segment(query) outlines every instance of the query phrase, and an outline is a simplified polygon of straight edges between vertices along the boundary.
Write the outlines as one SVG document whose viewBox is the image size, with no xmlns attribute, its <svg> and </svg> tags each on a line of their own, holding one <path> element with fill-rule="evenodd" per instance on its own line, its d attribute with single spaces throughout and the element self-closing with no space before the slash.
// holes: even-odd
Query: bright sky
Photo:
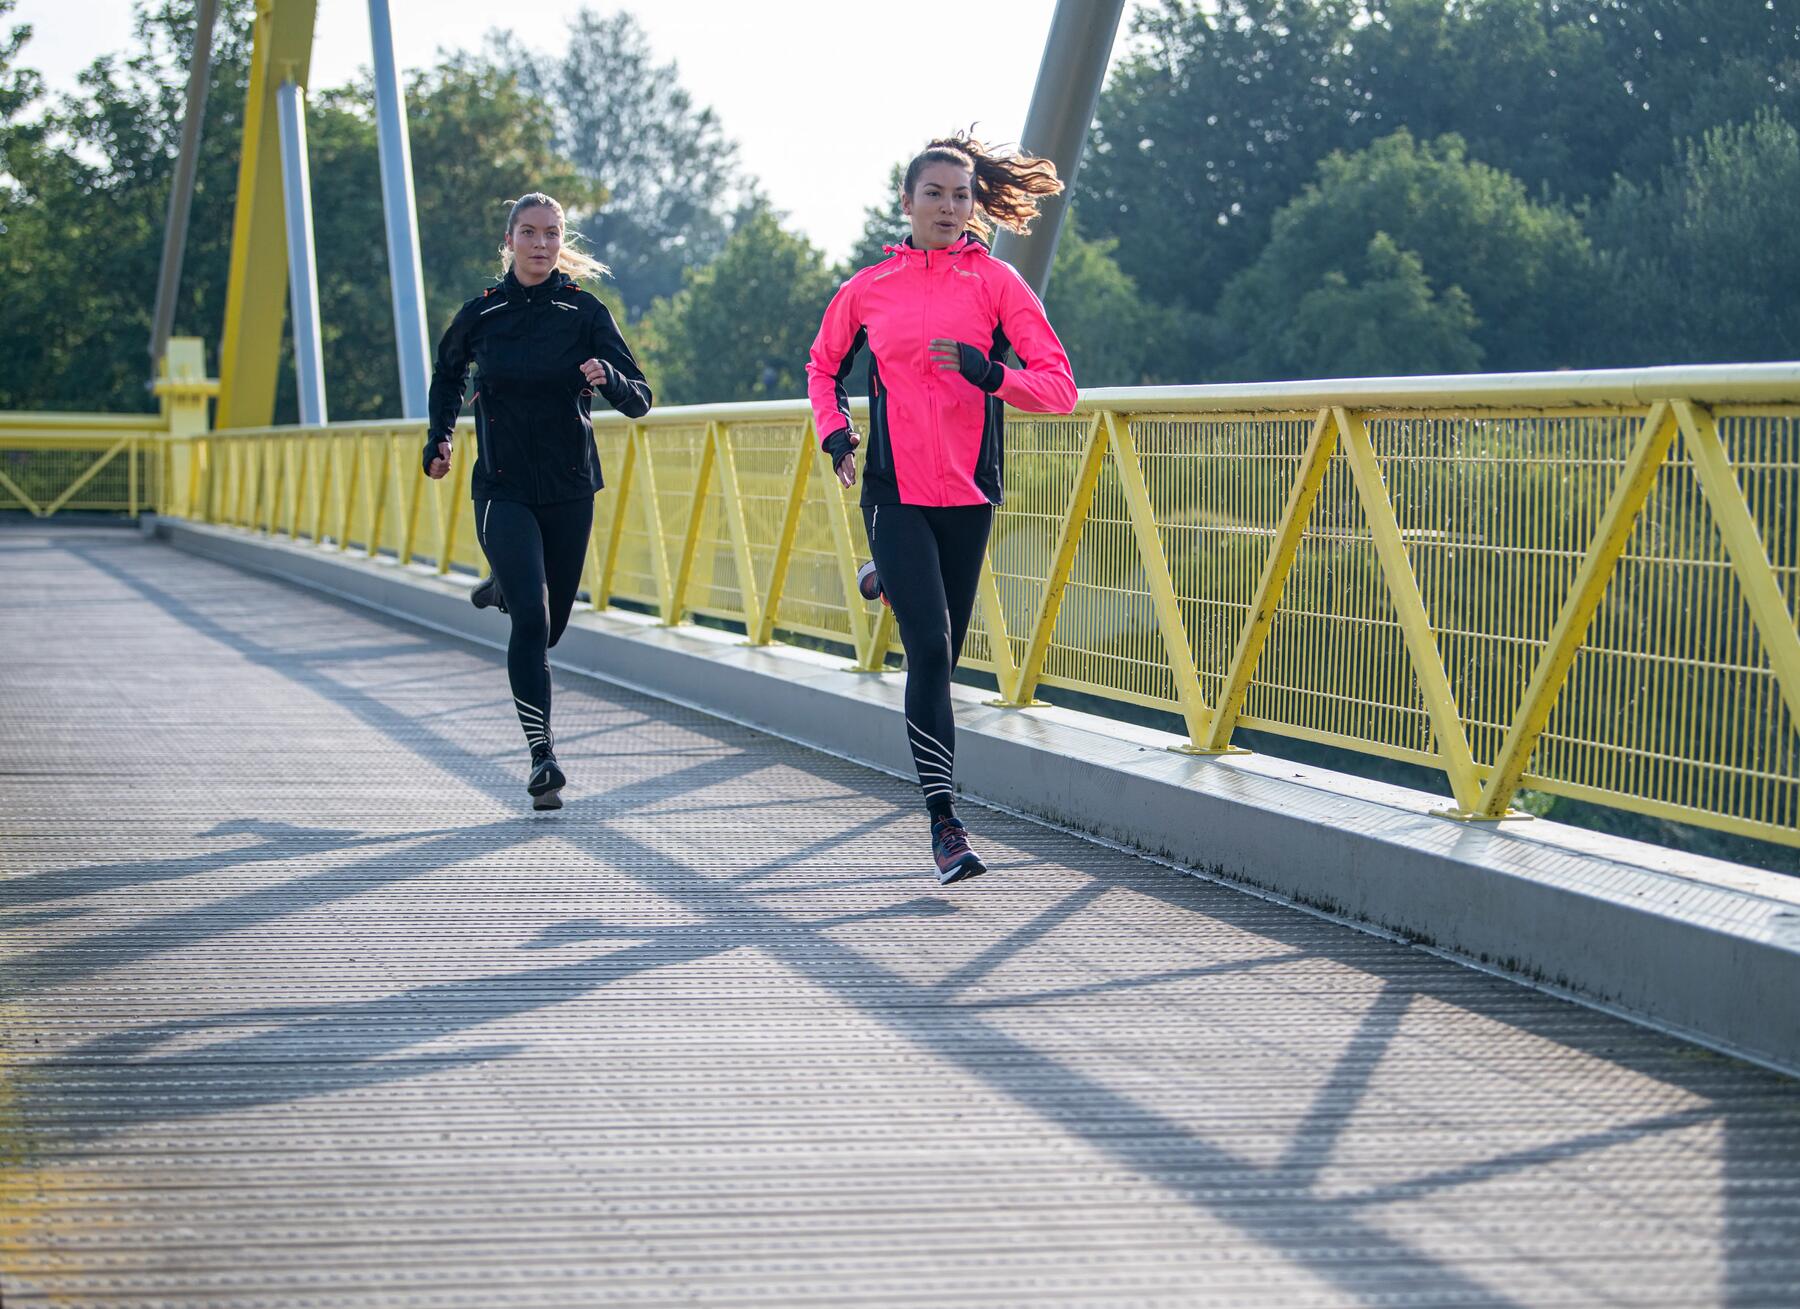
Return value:
<svg viewBox="0 0 1800 1309">
<path fill-rule="evenodd" d="M 889 167 L 935 135 L 974 123 L 987 140 L 1015 141 L 1022 128 L 1055 0 L 991 0 L 909 21 L 899 5 L 862 0 L 649 0 L 628 4 L 588 0 L 601 13 L 631 8 L 647 33 L 659 62 L 675 61 L 682 82 L 699 103 L 712 106 L 776 206 L 833 259 L 846 255 L 861 228 L 863 210 L 883 194 Z M 538 0 L 522 9 L 485 0 L 390 0 L 398 62 L 404 70 L 431 65 L 440 49 L 478 47 L 485 33 L 521 11 L 530 17 L 511 24 L 520 41 L 539 50 L 553 49 L 582 0 Z M 21 62 L 42 72 L 53 89 L 74 89 L 74 75 L 99 54 L 125 50 L 131 45 L 131 0 L 23 0 L 8 19 L 34 27 Z M 318 0 L 311 85 L 324 88 L 346 82 L 370 59 L 367 0 Z M 832 155 L 812 147 L 843 123 L 854 150 Z"/>
</svg>

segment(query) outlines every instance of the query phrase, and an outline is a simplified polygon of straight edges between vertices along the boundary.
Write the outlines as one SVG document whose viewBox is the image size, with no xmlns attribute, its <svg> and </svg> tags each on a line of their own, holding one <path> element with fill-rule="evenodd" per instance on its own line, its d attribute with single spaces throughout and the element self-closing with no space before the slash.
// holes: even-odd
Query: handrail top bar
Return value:
<svg viewBox="0 0 1800 1309">
<path fill-rule="evenodd" d="M 63 411 L 0 411 L 0 434 L 11 435 L 17 432 L 92 432 L 139 433 L 160 431 L 164 426 L 164 420 L 156 413 L 110 414 Z"/>
<path fill-rule="evenodd" d="M 1245 384 L 1091 389 L 1081 392 L 1082 404 L 1147 412 L 1189 409 L 1264 409 L 1307 410 L 1339 405 L 1354 407 L 1550 407 L 1592 405 L 1640 405 L 1673 398 L 1710 403 L 1800 402 L 1800 361 L 1770 363 L 1668 366 L 1650 368 L 1332 379 Z"/>
<path fill-rule="evenodd" d="M 1251 410 L 1300 411 L 1339 405 L 1354 407 L 1537 407 L 1642 405 L 1670 398 L 1712 403 L 1800 402 L 1800 361 L 1764 363 L 1674 366 L 1628 369 L 1330 379 L 1286 382 L 1099 388 L 1081 390 L 1076 412 L 1104 410 L 1148 413 Z M 691 424 L 732 418 L 774 421 L 806 418 L 811 412 L 807 400 L 707 404 L 657 410 L 638 422 Z M 609 414 L 596 416 L 596 421 L 626 421 Z"/>
<path fill-rule="evenodd" d="M 1712 404 L 1800 403 L 1800 361 L 1764 363 L 1672 366 L 1648 368 L 1309 380 L 1287 382 L 1100 388 L 1081 390 L 1076 410 L 1147 413 L 1274 411 L 1301 412 L 1339 405 L 1356 408 L 1547 408 L 1593 406 L 1638 406 L 1672 398 Z M 805 422 L 812 410 L 805 399 L 731 402 L 663 408 L 635 421 L 611 412 L 594 415 L 596 425 L 686 426 L 717 421 Z M 423 429 L 425 418 L 333 422 L 306 430 L 348 434 L 382 427 L 399 433 Z M 298 426 L 231 429 L 232 436 L 296 434 Z M 866 402 L 857 399 L 852 410 L 866 413 Z"/>
</svg>

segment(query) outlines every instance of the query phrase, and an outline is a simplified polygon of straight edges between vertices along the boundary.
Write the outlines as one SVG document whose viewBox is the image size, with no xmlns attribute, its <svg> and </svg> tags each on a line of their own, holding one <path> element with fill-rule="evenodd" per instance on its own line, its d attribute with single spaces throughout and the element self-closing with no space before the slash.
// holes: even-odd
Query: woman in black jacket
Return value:
<svg viewBox="0 0 1800 1309">
<path fill-rule="evenodd" d="M 594 494 L 604 485 L 590 419 L 590 397 L 596 392 L 627 417 L 640 417 L 651 409 L 651 390 L 604 303 L 579 287 L 576 277 L 604 275 L 605 266 L 564 244 L 564 210 L 551 196 L 532 192 L 512 203 L 501 253 L 504 277 L 460 309 L 440 342 L 430 392 L 424 471 L 433 479 L 447 475 L 470 363 L 476 367 L 475 409 L 478 455 L 471 479 L 478 539 L 493 573 L 471 596 L 477 607 L 495 606 L 512 617 L 507 667 L 517 712 L 531 751 L 528 792 L 536 809 L 559 809 L 565 778 L 553 753 L 548 648 L 556 644 L 570 617 L 591 532 Z"/>
</svg>

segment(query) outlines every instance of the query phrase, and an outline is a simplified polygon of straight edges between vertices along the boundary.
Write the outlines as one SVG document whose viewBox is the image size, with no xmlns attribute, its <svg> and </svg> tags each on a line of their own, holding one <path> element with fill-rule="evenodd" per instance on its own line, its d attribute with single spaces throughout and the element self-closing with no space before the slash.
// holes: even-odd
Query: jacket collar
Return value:
<svg viewBox="0 0 1800 1309">
<path fill-rule="evenodd" d="M 988 245 L 972 231 L 966 231 L 949 246 L 940 250 L 925 250 L 914 245 L 909 235 L 898 245 L 884 245 L 883 253 L 901 257 L 909 263 L 927 267 L 931 266 L 934 256 L 956 258 L 978 253 L 984 255 L 988 253 Z"/>
<path fill-rule="evenodd" d="M 579 287 L 576 280 L 560 269 L 554 269 L 544 281 L 531 286 L 526 286 L 519 282 L 513 269 L 509 268 L 502 279 L 500 289 L 509 300 L 522 300 L 530 302 L 566 289 Z"/>
</svg>

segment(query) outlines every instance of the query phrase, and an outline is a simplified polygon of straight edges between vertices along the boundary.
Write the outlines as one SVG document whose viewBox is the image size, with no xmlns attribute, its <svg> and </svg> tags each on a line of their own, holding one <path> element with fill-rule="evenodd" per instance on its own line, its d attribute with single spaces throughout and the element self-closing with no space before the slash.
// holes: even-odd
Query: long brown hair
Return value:
<svg viewBox="0 0 1800 1309">
<path fill-rule="evenodd" d="M 958 133 L 931 141 L 906 167 L 902 191 L 910 197 L 921 171 L 931 163 L 947 163 L 970 169 L 975 207 L 968 226 L 985 239 L 993 230 L 989 221 L 1022 236 L 1039 213 L 1039 198 L 1063 192 L 1064 186 L 1052 161 L 1005 148 L 990 148 L 968 133 Z"/>
<path fill-rule="evenodd" d="M 552 209 L 563 228 L 563 242 L 559 250 L 556 270 L 578 279 L 586 277 L 598 279 L 611 273 L 609 268 L 584 252 L 573 247 L 571 242 L 580 239 L 579 234 L 567 228 L 563 207 L 552 197 L 542 192 L 531 192 L 507 203 L 510 207 L 504 235 L 511 237 L 522 209 L 541 206 Z M 512 268 L 513 250 L 503 241 L 499 251 L 503 274 Z"/>
</svg>

